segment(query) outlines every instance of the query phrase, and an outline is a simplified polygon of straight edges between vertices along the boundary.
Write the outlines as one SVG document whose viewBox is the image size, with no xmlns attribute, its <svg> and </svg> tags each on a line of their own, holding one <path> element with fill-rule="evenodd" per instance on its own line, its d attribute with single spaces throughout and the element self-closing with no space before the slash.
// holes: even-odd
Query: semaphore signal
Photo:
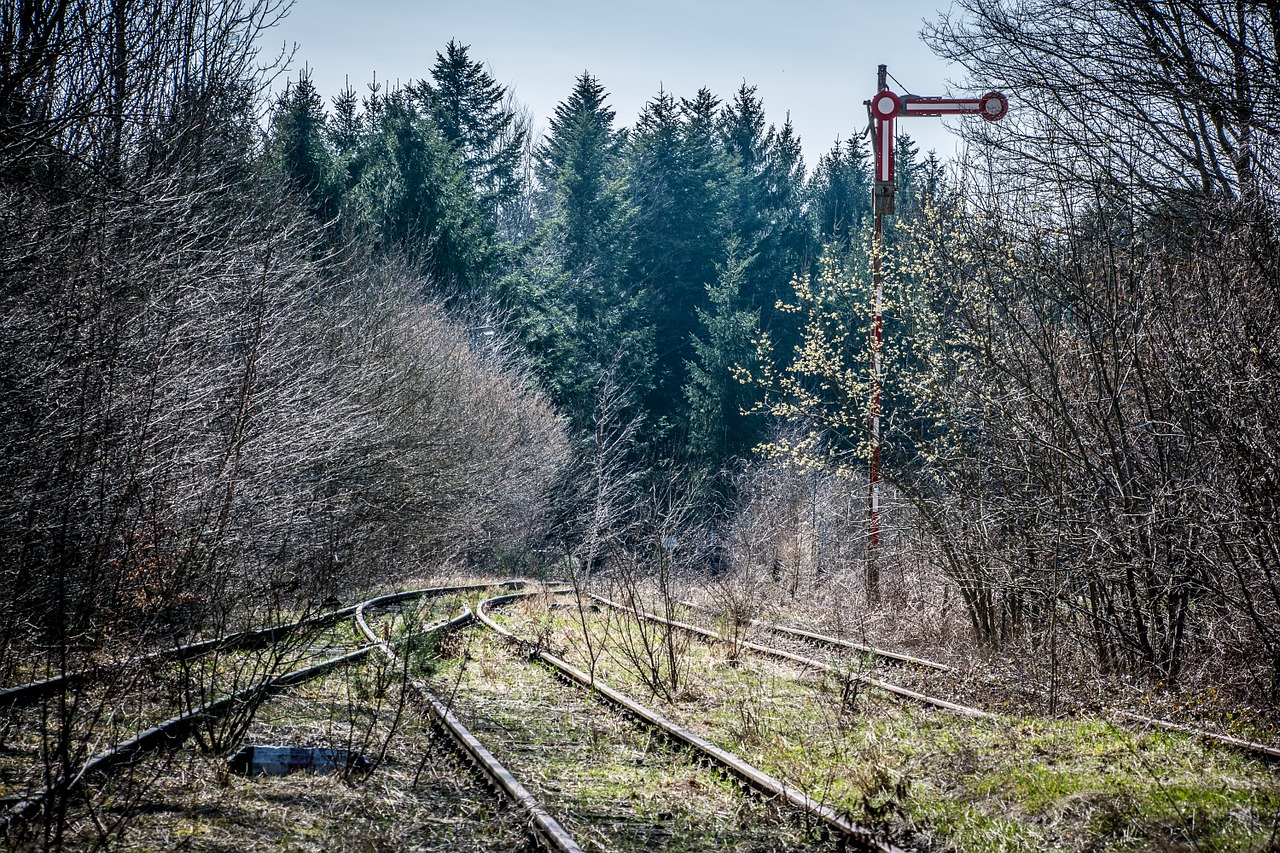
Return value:
<svg viewBox="0 0 1280 853">
<path fill-rule="evenodd" d="M 881 262 L 883 243 L 883 216 L 894 214 L 895 175 L 894 150 L 895 122 L 900 117 L 921 116 L 978 115 L 988 121 L 999 121 L 1008 112 L 1008 99 L 1003 93 L 993 91 L 976 98 L 923 97 L 909 94 L 898 95 L 887 88 L 887 65 L 878 65 L 877 95 L 865 102 L 870 116 L 875 163 L 875 179 L 873 191 L 874 241 L 872 265 L 873 281 L 873 304 L 871 394 L 869 413 L 870 446 L 869 451 L 867 598 L 873 601 L 878 597 L 878 576 L 877 553 L 880 535 L 880 429 L 882 377 L 883 320 L 882 315 L 883 293 Z"/>
</svg>

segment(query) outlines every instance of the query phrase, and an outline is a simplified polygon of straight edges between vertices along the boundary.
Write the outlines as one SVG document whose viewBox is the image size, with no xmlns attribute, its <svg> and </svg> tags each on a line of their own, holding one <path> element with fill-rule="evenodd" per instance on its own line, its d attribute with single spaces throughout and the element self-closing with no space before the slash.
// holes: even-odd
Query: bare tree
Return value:
<svg viewBox="0 0 1280 853">
<path fill-rule="evenodd" d="M 291 620 L 404 564 L 464 551 L 479 539 L 489 551 L 526 544 L 542 535 L 544 497 L 567 453 L 562 423 L 518 368 L 472 354 L 466 332 L 416 296 L 424 288 L 394 260 L 376 262 L 359 242 L 334 248 L 259 158 L 258 96 L 265 84 L 255 46 L 280 9 L 275 3 L 24 2 L 0 7 L 0 544 L 0 645 L 0 677 L 8 685 L 79 671 L 97 673 L 14 718 L 4 732 L 32 746 L 33 772 L 13 781 L 18 790 L 44 787 L 76 773 L 95 748 L 134 734 L 121 728 L 119 710 L 141 691 L 157 698 L 147 715 L 170 714 L 232 689 L 258 683 L 295 663 L 302 638 L 252 653 L 191 660 L 172 679 L 137 662 L 141 654 L 202 637 Z M 62 846 L 73 802 L 55 796 L 44 810 L 36 845 Z M 247 717 L 210 724 L 205 741 L 218 750 L 231 744 Z"/>
</svg>

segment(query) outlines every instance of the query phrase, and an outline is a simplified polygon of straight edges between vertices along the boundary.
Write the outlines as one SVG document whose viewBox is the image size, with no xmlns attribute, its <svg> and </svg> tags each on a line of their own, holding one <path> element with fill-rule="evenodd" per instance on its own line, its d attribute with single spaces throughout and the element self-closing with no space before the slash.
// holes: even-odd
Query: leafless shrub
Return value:
<svg viewBox="0 0 1280 853">
<path fill-rule="evenodd" d="M 988 295 L 958 312 L 977 367 L 964 410 L 992 441 L 969 446 L 969 468 L 944 476 L 965 509 L 967 530 L 983 533 L 978 551 L 989 566 L 1010 566 L 1002 607 L 1047 630 L 1051 657 L 1079 644 L 1102 671 L 1141 671 L 1166 682 L 1181 679 L 1188 660 L 1227 655 L 1235 667 L 1269 666 L 1273 704 L 1280 670 L 1274 627 L 1277 623 L 1272 475 L 1275 368 L 1278 260 L 1276 242 L 1280 72 L 1274 61 L 1278 19 L 1261 5 L 1113 1 L 1088 6 L 1055 2 L 962 3 L 966 17 L 947 17 L 928 34 L 939 50 L 967 65 L 975 86 L 1008 85 L 1023 105 L 1005 124 L 975 129 L 971 209 L 988 227 L 970 234 L 974 252 L 1010 259 L 985 269 L 953 263 L 955 283 Z"/>
<path fill-rule="evenodd" d="M 650 492 L 639 524 L 645 534 L 634 542 L 614 550 L 606 585 L 614 599 L 638 612 L 631 625 L 618 627 L 616 648 L 622 662 L 653 694 L 671 702 L 679 701 L 688 689 L 689 662 L 686 656 L 691 634 L 667 623 L 680 619 L 680 604 L 707 559 L 707 535 L 693 523 L 694 509 L 687 500 L 688 492 L 675 493 L 671 485 L 664 490 L 657 488 Z M 650 621 L 637 614 L 651 612 L 667 622 Z"/>
<path fill-rule="evenodd" d="M 226 690 L 252 686 L 296 664 L 304 638 L 251 653 L 227 652 L 183 663 L 176 673 L 119 663 L 188 640 L 293 620 L 421 558 L 526 545 L 542 534 L 543 496 L 567 452 L 560 421 L 515 367 L 475 357 L 463 330 L 415 296 L 424 289 L 393 261 L 374 262 L 358 243 L 334 250 L 274 178 L 257 170 L 257 38 L 280 9 L 275 3 L 98 3 L 87 0 L 0 8 L 0 378 L 0 584 L 8 593 L 0 603 L 0 676 L 9 685 L 86 669 L 101 674 L 53 697 L 32 712 L 41 786 L 75 772 L 93 750 L 133 733 L 111 723 L 140 691 L 156 693 L 143 719 L 197 706 Z M 253 701 L 202 731 L 212 749 L 229 746 L 254 710 Z M 58 800 L 47 807 L 35 844 L 60 847 L 69 804 Z"/>
</svg>

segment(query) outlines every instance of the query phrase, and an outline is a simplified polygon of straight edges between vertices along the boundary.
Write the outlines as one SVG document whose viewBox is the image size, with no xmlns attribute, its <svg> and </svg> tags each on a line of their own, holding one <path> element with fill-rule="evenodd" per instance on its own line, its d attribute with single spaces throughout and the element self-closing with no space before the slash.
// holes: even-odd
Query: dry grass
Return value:
<svg viewBox="0 0 1280 853">
<path fill-rule="evenodd" d="M 866 821 L 888 820 L 904 846 L 978 853 L 989 850 L 1127 851 L 1152 849 L 1265 850 L 1276 841 L 1275 815 L 1280 814 L 1280 776 L 1266 765 L 1185 737 L 1118 726 L 1096 719 L 1054 719 L 1034 714 L 1006 715 L 998 722 L 971 720 L 899 702 L 868 689 L 851 693 L 839 679 L 752 657 L 735 658 L 725 646 L 691 645 L 687 662 L 697 687 L 673 702 L 646 696 L 665 715 L 787 781 Z M 626 661 L 606 652 L 597 662 L 597 672 L 605 681 L 635 695 L 647 695 Z M 553 645 L 582 664 L 583 656 L 576 620 L 565 618 L 552 631 Z M 590 617 L 597 641 L 631 628 L 614 613 Z M 513 609 L 510 617 L 514 628 L 526 617 Z M 854 668 L 871 664 L 855 660 L 846 663 Z"/>
<path fill-rule="evenodd" d="M 153 779 L 140 794 L 118 781 L 93 793 L 98 818 L 79 822 L 77 844 L 91 844 L 123 816 L 132 820 L 112 847 L 128 850 L 274 851 L 375 850 L 454 851 L 518 849 L 527 837 L 521 821 L 467 767 L 459 764 L 447 742 L 408 706 L 393 732 L 399 694 L 393 683 L 380 692 L 377 666 L 366 664 L 332 674 L 272 700 L 261 711 L 245 739 L 246 743 L 354 748 L 375 759 L 386 745 L 385 758 L 370 775 L 299 773 L 283 777 L 243 777 L 227 773 L 225 759 L 185 749 L 167 758 L 151 758 L 133 774 L 135 780 Z"/>
<path fill-rule="evenodd" d="M 568 829 L 586 850 L 741 851 L 828 850 L 834 847 L 812 836 L 776 806 L 744 793 L 737 784 L 711 769 L 699 765 L 695 756 L 671 746 L 661 737 L 610 710 L 578 688 L 561 683 L 546 668 L 525 660 L 490 632 L 473 630 L 455 640 L 452 659 L 434 676 L 437 693 L 448 697 L 464 722 Z M 557 622 L 535 603 L 515 606 L 527 628 Z"/>
</svg>

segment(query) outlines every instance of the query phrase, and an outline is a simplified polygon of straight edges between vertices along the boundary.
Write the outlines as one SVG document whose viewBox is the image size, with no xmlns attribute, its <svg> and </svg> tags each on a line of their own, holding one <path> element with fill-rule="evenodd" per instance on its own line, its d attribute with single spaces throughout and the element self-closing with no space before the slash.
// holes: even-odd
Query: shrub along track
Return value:
<svg viewBox="0 0 1280 853">
<path fill-rule="evenodd" d="M 71 672 L 4 690 L 0 712 L 4 714 L 4 749 L 0 767 L 0 835 L 31 820 L 53 802 L 73 792 L 88 776 L 102 773 L 142 752 L 182 739 L 201 725 L 233 713 L 267 693 L 313 677 L 349 661 L 352 635 L 333 626 L 354 613 L 353 607 L 257 631 L 239 633 Z M 103 745 L 119 739 L 114 747 Z"/>
<path fill-rule="evenodd" d="M 661 713 L 789 783 L 818 795 L 843 812 L 870 822 L 886 820 L 903 846 L 966 851 L 1052 849 L 1110 851 L 1187 846 L 1223 850 L 1263 850 L 1280 827 L 1280 778 L 1267 765 L 1178 736 L 1119 727 L 1104 720 L 969 716 L 881 692 L 858 677 L 869 663 L 863 655 L 821 667 L 803 664 L 791 656 L 767 656 L 704 636 L 706 643 L 685 641 L 681 694 L 654 698 Z M 571 663 L 629 691 L 647 691 L 635 661 L 615 654 L 645 626 L 661 641 L 669 627 L 597 604 L 583 593 L 584 610 L 548 615 L 549 624 L 511 612 L 506 621 L 524 636 L 546 636 L 545 644 Z M 596 659 L 591 663 L 579 621 L 586 621 Z M 675 635 L 696 636 L 676 628 Z"/>
<path fill-rule="evenodd" d="M 297 773 L 282 777 L 242 777 L 227 773 L 223 760 L 184 749 L 158 779 L 126 839 L 128 849 L 167 849 L 177 845 L 200 850 L 413 850 L 417 851 L 512 850 L 528 848 L 531 836 L 528 812 L 511 806 L 442 729 L 405 676 L 407 664 L 418 656 L 410 643 L 401 640 L 392 659 L 375 650 L 364 660 L 282 694 L 264 705 L 244 741 L 268 745 L 297 745 L 356 751 L 373 765 L 341 768 L 336 779 L 327 774 Z M 393 621 L 412 630 L 429 646 L 443 623 L 424 624 L 434 611 L 449 610 L 451 600 L 468 615 L 460 596 L 443 595 L 444 608 L 404 601 L 403 613 L 396 603 L 364 619 L 376 636 Z"/>
<path fill-rule="evenodd" d="M 894 696 L 918 702 L 924 705 L 944 709 L 967 717 L 996 720 L 996 715 L 974 708 L 954 703 L 859 673 L 850 673 L 851 677 L 868 686 L 881 690 Z M 714 631 L 677 620 L 670 620 L 652 613 L 615 602 L 601 595 L 588 593 L 591 599 L 610 608 L 628 613 L 635 617 L 690 633 L 704 640 L 716 643 L 726 643 L 726 638 Z M 766 646 L 743 639 L 736 642 L 739 647 L 756 654 L 788 661 L 804 668 L 840 675 L 843 671 L 831 665 L 781 649 Z M 863 653 L 884 654 L 867 647 L 858 647 Z M 907 660 L 906 656 L 895 655 L 899 662 Z"/>
</svg>

